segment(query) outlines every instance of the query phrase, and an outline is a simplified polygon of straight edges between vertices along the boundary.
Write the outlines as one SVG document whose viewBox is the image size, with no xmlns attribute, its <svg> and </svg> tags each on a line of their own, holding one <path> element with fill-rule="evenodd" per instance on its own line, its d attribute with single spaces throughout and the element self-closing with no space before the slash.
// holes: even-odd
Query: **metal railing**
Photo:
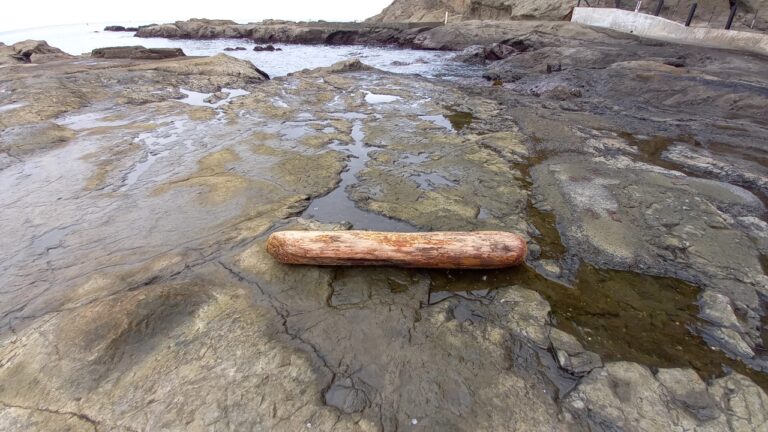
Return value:
<svg viewBox="0 0 768 432">
<path fill-rule="evenodd" d="M 687 26 L 698 27 L 720 28 L 743 31 L 758 31 L 763 32 L 768 31 L 768 10 L 756 10 L 752 11 L 740 8 L 734 3 L 724 0 L 713 5 L 700 5 L 696 1 L 686 0 L 577 0 L 577 6 L 584 7 L 613 8 L 638 12 L 657 16 L 680 23 Z"/>
</svg>

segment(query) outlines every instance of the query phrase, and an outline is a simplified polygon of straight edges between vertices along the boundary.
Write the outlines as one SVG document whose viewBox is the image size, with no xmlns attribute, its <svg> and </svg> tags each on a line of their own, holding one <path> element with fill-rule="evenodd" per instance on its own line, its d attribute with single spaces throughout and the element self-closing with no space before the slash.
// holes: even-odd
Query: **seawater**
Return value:
<svg viewBox="0 0 768 432">
<path fill-rule="evenodd" d="M 105 25 L 128 25 L 126 22 L 56 26 L 0 32 L 0 41 L 8 45 L 28 39 L 44 40 L 70 54 L 77 55 L 90 53 L 93 49 L 114 46 L 131 46 L 140 45 L 151 48 L 179 47 L 189 56 L 209 56 L 221 53 L 248 60 L 272 77 L 281 76 L 304 69 L 331 65 L 336 62 L 356 57 L 366 64 L 389 72 L 448 78 L 460 77 L 465 78 L 481 76 L 479 68 L 452 61 L 455 52 L 416 50 L 391 47 L 379 47 L 352 45 L 329 46 L 321 45 L 272 44 L 283 51 L 253 52 L 254 42 L 246 39 L 187 40 L 159 38 L 137 38 L 130 32 L 103 32 Z M 234 48 L 238 46 L 245 47 L 245 51 L 223 51 L 228 47 Z"/>
</svg>

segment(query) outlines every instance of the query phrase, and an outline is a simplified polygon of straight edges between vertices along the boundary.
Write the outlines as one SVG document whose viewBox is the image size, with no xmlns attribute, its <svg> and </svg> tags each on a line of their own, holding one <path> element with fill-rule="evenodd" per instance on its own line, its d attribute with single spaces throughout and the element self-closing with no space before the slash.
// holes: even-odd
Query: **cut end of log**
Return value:
<svg viewBox="0 0 768 432">
<path fill-rule="evenodd" d="M 401 233 L 362 231 L 282 231 L 271 234 L 267 242 L 267 252 L 280 262 L 287 264 L 324 265 L 375 265 L 417 268 L 456 269 L 494 269 L 516 266 L 524 261 L 527 251 L 527 244 L 523 237 L 515 233 L 494 231 Z"/>
</svg>

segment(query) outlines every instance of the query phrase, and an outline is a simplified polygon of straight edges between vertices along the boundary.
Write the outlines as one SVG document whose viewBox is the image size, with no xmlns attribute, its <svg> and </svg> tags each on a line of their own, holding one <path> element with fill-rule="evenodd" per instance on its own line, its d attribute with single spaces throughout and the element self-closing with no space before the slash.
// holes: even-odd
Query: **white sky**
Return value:
<svg viewBox="0 0 768 432">
<path fill-rule="evenodd" d="M 91 23 L 152 22 L 162 23 L 191 18 L 213 18 L 230 19 L 240 22 L 256 21 L 267 18 L 300 20 L 352 21 L 362 20 L 378 13 L 392 1 L 390 0 L 218 0 L 211 1 L 147 0 L 114 1 L 102 0 L 40 0 L 27 2 L 14 0 L 5 0 L 0 15 L 0 32 L 18 29 L 67 24 Z"/>
</svg>

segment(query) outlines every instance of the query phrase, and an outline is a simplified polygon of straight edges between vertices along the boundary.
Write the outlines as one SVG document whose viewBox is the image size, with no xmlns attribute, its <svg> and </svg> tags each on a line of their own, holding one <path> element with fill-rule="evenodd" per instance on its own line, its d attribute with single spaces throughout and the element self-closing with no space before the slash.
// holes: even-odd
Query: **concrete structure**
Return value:
<svg viewBox="0 0 768 432">
<path fill-rule="evenodd" d="M 607 8 L 598 8 L 578 7 L 574 9 L 571 21 L 592 26 L 612 29 L 649 38 L 678 43 L 729 49 L 743 50 L 760 54 L 768 55 L 768 35 L 760 33 L 744 32 L 720 29 L 686 27 L 682 24 L 659 17 L 638 12 Z"/>
</svg>

